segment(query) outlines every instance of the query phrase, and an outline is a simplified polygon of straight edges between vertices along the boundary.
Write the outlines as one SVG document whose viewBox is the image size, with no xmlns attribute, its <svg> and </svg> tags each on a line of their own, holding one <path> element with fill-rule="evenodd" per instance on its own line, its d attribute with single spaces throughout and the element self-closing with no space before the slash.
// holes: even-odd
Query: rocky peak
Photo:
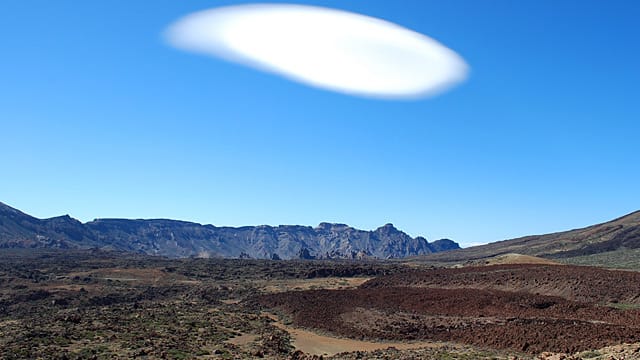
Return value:
<svg viewBox="0 0 640 360">
<path fill-rule="evenodd" d="M 375 232 L 379 233 L 386 236 L 393 235 L 401 233 L 393 224 L 389 223 L 388 223 L 383 226 L 382 226 L 375 230 Z"/>
<path fill-rule="evenodd" d="M 82 223 L 78 220 L 74 218 L 67 214 L 68 215 L 59 216 L 46 219 L 44 220 L 50 223 L 61 223 L 76 224 L 81 225 Z"/>
</svg>

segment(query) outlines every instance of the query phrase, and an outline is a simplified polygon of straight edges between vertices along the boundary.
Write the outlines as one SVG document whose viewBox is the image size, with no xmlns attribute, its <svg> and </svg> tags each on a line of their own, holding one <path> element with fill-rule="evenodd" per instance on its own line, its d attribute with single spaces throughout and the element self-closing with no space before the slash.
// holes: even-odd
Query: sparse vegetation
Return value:
<svg viewBox="0 0 640 360">
<path fill-rule="evenodd" d="M 437 275 L 450 271 L 461 274 L 468 270 L 449 270 L 429 268 L 414 264 L 406 266 L 399 262 L 280 261 L 193 259 L 174 260 L 120 253 L 87 251 L 0 250 L 0 359 L 126 359 L 138 357 L 152 359 L 253 359 L 261 357 L 272 359 L 319 359 L 318 355 L 302 353 L 291 336 L 291 326 L 303 325 L 323 330 L 326 338 L 335 340 L 336 328 L 332 327 L 333 315 L 323 313 L 362 300 L 361 309 L 345 317 L 367 315 L 374 323 L 360 322 L 359 332 L 336 332 L 345 337 L 385 338 L 392 339 L 394 331 L 406 335 L 400 339 L 421 339 L 419 328 L 432 321 L 419 313 L 398 311 L 405 301 L 424 301 L 401 289 L 393 296 L 394 289 L 385 283 L 391 279 L 413 279 L 419 272 Z M 474 338 L 488 340 L 481 343 L 457 340 L 483 346 L 431 342 L 427 347 L 385 348 L 381 342 L 381 350 L 340 353 L 323 358 L 348 359 L 378 358 L 391 359 L 427 358 L 432 359 L 532 359 L 537 349 L 548 349 L 552 346 L 531 342 L 525 348 L 488 341 L 497 338 L 494 330 L 481 331 L 488 323 L 502 321 L 484 309 L 470 324 L 464 316 L 459 319 L 441 319 L 451 335 L 464 330 L 467 323 Z M 613 296 L 618 302 L 608 301 L 615 309 L 600 306 L 598 311 L 606 316 L 607 310 L 625 320 L 635 310 L 621 293 Z M 544 313 L 558 311 L 559 302 L 531 301 L 530 311 Z M 303 306 L 302 311 L 259 302 L 269 296 L 292 299 L 285 303 Z M 469 295 L 448 297 L 452 309 L 458 308 L 460 299 L 482 300 L 485 292 L 470 290 Z M 371 311 L 378 298 L 391 301 L 392 307 Z M 318 308 L 304 305 L 309 294 L 327 294 L 314 299 L 314 304 L 325 304 Z M 504 324 L 528 324 L 522 312 Z M 305 314 L 325 324 L 302 324 L 299 317 Z M 518 272 L 499 271 L 509 282 L 519 278 Z M 499 312 L 510 311 L 508 306 L 497 305 L 498 297 L 491 301 Z M 538 296 L 520 295 L 522 299 L 515 302 L 521 305 Z M 551 329 L 547 321 L 538 333 L 547 335 Z M 564 332 L 566 324 L 556 326 L 552 328 Z M 366 297 L 356 296 L 358 292 L 370 292 Z M 343 299 L 331 300 L 338 294 L 346 295 Z M 594 326 L 579 321 L 578 327 Z M 278 322 L 274 321 L 273 313 L 279 313 Z M 624 336 L 634 336 L 627 330 Z M 427 336 L 428 341 L 439 338 Z M 427 292 L 436 295 L 433 289 Z"/>
<path fill-rule="evenodd" d="M 622 249 L 618 250 L 583 256 L 561 259 L 557 260 L 564 263 L 569 264 L 587 266 L 592 266 L 640 271 L 640 249 Z"/>
</svg>

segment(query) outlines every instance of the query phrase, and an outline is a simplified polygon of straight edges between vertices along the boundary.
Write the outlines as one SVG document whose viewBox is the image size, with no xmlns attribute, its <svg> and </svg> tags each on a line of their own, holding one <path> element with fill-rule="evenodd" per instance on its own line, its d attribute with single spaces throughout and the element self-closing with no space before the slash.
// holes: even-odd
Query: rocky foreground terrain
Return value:
<svg viewBox="0 0 640 360">
<path fill-rule="evenodd" d="M 375 278 L 361 285 L 358 289 L 305 291 L 265 295 L 258 300 L 260 304 L 279 309 L 291 317 L 294 324 L 347 336 L 391 340 L 424 340 L 449 341 L 498 349 L 508 349 L 538 354 L 546 351 L 572 353 L 618 344 L 640 342 L 640 273 L 557 265 L 521 265 L 515 264 L 459 269 L 435 269 L 405 272 Z"/>
<path fill-rule="evenodd" d="M 256 359 L 640 359 L 640 273 L 564 265 L 538 264 L 507 264 L 453 269 L 435 268 L 425 263 L 298 260 L 294 261 L 199 259 L 169 259 L 119 252 L 63 250 L 0 249 L 0 358 L 5 359 Z"/>
<path fill-rule="evenodd" d="M 138 220 L 120 219 L 98 219 L 84 224 L 68 215 L 46 219 L 32 217 L 0 202 L 0 248 L 31 248 L 84 249 L 93 248 L 125 251 L 176 258 L 185 257 L 202 257 L 272 259 L 381 259 L 400 258 L 458 249 L 460 245 L 448 239 L 442 239 L 430 243 L 423 237 L 412 238 L 389 223 L 373 231 L 359 230 L 344 224 L 321 223 L 316 227 L 292 225 L 271 226 L 221 227 L 167 219 Z"/>
</svg>

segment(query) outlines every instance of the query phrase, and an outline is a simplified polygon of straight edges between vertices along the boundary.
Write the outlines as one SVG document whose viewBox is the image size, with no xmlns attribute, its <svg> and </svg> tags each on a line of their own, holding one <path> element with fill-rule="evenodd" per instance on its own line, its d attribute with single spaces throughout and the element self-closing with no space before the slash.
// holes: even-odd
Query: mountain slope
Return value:
<svg viewBox="0 0 640 360">
<path fill-rule="evenodd" d="M 31 247 L 64 248 L 76 247 L 75 243 L 81 243 L 88 247 L 94 247 L 98 245 L 94 239 L 94 234 L 82 226 L 80 222 L 72 218 L 67 215 L 48 219 L 39 219 L 23 213 L 0 202 L 0 247 L 8 248 L 13 247 Z"/>
<path fill-rule="evenodd" d="M 579 229 L 543 235 L 536 235 L 501 241 L 446 253 L 429 255 L 429 260 L 458 262 L 481 259 L 512 253 L 542 257 L 552 259 L 562 259 L 628 249 L 640 249 L 640 210 L 611 221 Z"/>
<path fill-rule="evenodd" d="M 373 231 L 359 230 L 344 224 L 322 223 L 316 227 L 290 225 L 276 226 L 217 227 L 182 221 L 162 219 L 144 220 L 112 219 L 99 219 L 83 224 L 67 215 L 48 219 L 38 219 L 0 203 L 0 247 L 51 248 L 102 248 L 173 257 L 243 257 L 277 259 L 310 258 L 343 259 L 370 258 L 399 258 L 455 249 L 459 249 L 458 243 L 445 239 L 430 243 L 423 237 L 412 238 L 389 223 Z"/>
</svg>

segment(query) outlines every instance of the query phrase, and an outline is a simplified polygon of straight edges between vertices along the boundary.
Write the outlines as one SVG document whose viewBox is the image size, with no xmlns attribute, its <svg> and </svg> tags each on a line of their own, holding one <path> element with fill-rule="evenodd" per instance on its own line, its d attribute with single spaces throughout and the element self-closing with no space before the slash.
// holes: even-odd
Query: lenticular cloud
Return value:
<svg viewBox="0 0 640 360">
<path fill-rule="evenodd" d="M 167 31 L 167 39 L 174 46 L 181 49 L 212 55 L 286 77 L 305 84 L 344 93 L 370 97 L 393 98 L 412 98 L 434 95 L 464 80 L 469 69 L 463 59 L 454 52 L 431 38 L 383 20 L 338 10 L 311 6 L 275 4 L 257 4 L 217 8 L 191 14 L 177 21 Z"/>
</svg>

